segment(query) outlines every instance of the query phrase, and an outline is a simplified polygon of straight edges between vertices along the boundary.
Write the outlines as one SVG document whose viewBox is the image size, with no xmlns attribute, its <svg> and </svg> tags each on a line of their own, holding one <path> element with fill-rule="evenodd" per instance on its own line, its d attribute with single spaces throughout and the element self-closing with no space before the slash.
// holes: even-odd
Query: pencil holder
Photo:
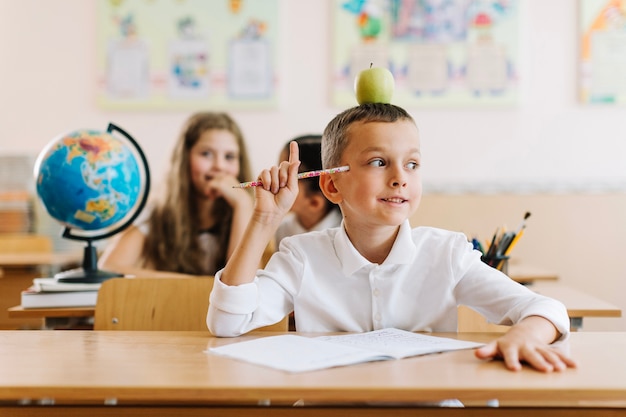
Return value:
<svg viewBox="0 0 626 417">
<path fill-rule="evenodd" d="M 487 264 L 495 268 L 508 275 L 508 266 L 509 256 L 499 255 L 488 257 L 488 258 L 484 256 L 480 259 Z"/>
</svg>

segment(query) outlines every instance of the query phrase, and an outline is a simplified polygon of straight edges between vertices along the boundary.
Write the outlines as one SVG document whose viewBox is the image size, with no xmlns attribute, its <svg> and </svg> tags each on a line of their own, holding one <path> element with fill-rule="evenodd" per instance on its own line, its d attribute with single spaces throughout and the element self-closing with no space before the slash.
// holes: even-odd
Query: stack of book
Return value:
<svg viewBox="0 0 626 417">
<path fill-rule="evenodd" d="M 26 309 L 31 308 L 73 307 L 88 307 L 96 305 L 97 297 L 101 283 L 67 283 L 59 282 L 54 278 L 35 278 L 31 287 L 21 292 L 21 307 Z"/>
</svg>

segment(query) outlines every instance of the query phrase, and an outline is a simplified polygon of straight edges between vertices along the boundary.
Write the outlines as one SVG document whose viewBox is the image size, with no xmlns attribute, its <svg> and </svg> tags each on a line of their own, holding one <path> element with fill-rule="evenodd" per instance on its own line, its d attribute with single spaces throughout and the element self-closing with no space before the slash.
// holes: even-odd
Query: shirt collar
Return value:
<svg viewBox="0 0 626 417">
<path fill-rule="evenodd" d="M 334 244 L 335 250 L 341 263 L 342 269 L 344 276 L 350 276 L 363 267 L 373 265 L 359 253 L 353 245 L 348 237 L 344 227 L 343 220 L 339 232 L 335 235 Z M 401 224 L 398 234 L 389 254 L 382 265 L 388 266 L 395 265 L 410 264 L 415 256 L 417 250 L 412 238 L 411 228 L 408 219 Z"/>
</svg>

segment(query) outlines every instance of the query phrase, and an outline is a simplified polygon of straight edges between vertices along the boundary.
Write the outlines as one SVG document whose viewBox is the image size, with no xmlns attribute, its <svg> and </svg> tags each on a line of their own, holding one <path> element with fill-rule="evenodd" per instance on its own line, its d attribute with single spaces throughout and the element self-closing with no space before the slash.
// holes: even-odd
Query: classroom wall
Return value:
<svg viewBox="0 0 626 417">
<path fill-rule="evenodd" d="M 83 127 L 104 128 L 112 121 L 132 134 L 144 148 L 155 176 L 163 175 L 171 149 L 182 124 L 190 113 L 186 111 L 114 111 L 101 109 L 96 106 L 95 0 L 0 0 L 0 80 L 0 153 L 30 152 L 36 154 L 57 134 Z M 325 125 L 340 109 L 329 107 L 325 77 L 330 67 L 327 51 L 329 6 L 327 1 L 281 0 L 285 36 L 281 44 L 282 54 L 280 86 L 280 103 L 277 109 L 262 111 L 231 111 L 243 129 L 253 159 L 253 171 L 257 172 L 275 161 L 282 146 L 289 138 L 304 133 L 321 131 Z"/>
<path fill-rule="evenodd" d="M 458 230 L 489 235 L 501 223 L 516 224 L 526 210 L 534 212 L 526 235 L 516 250 L 519 259 L 557 270 L 563 281 L 626 308 L 624 270 L 619 254 L 623 246 L 626 166 L 623 162 L 626 149 L 626 125 L 623 121 L 624 109 L 607 107 L 585 108 L 576 103 L 577 21 L 576 2 L 569 0 L 534 1 L 520 0 L 522 14 L 520 104 L 513 108 L 479 109 L 408 109 L 417 119 L 423 142 L 425 197 L 417 219 Z M 95 106 L 95 12 L 95 0 L 0 0 L 0 154 L 36 154 L 57 134 L 82 127 L 103 128 L 112 121 L 137 137 L 147 155 L 157 187 L 166 167 L 172 145 L 188 111 L 106 111 Z M 273 162 L 286 139 L 304 133 L 319 132 L 334 115 L 343 110 L 330 105 L 329 86 L 331 29 L 329 0 L 280 0 L 284 36 L 281 41 L 280 82 L 280 102 L 277 109 L 258 111 L 231 111 L 242 127 L 252 155 L 255 173 Z M 626 330 L 625 319 L 599 319 L 586 321 L 587 330 Z M 509 167 L 515 167 L 515 173 L 509 175 Z"/>
<path fill-rule="evenodd" d="M 482 241 L 491 239 L 497 227 L 504 226 L 509 230 L 517 228 L 526 212 L 531 212 L 524 234 L 511 254 L 511 262 L 534 266 L 557 274 L 561 282 L 618 306 L 626 315 L 626 265 L 624 258 L 626 227 L 626 193 L 600 193 L 594 194 L 564 193 L 558 194 L 467 194 L 460 195 L 430 194 L 423 196 L 420 207 L 410 220 L 413 226 L 426 225 L 464 232 L 469 237 L 479 237 Z M 584 318 L 583 331 L 626 331 L 626 317 L 612 318 Z"/>
<path fill-rule="evenodd" d="M 533 1 L 518 0 L 521 25 L 518 63 L 520 100 L 517 106 L 497 108 L 408 108 L 418 123 L 423 139 L 423 169 L 426 192 L 504 192 L 623 191 L 626 187 L 626 164 L 622 164 L 622 155 L 626 154 L 626 125 L 623 121 L 621 108 L 604 106 L 586 107 L 577 103 L 577 3 L 570 0 Z M 160 177 L 167 164 L 170 150 L 188 111 L 113 111 L 96 107 L 96 0 L 0 0 L 0 51 L 3 64 L 0 69 L 0 152 L 29 152 L 35 154 L 57 134 L 82 127 L 105 128 L 108 122 L 114 122 L 135 136 L 147 153 L 153 173 Z M 332 43 L 331 0 L 279 0 L 283 35 L 279 46 L 279 103 L 276 109 L 258 111 L 240 110 L 231 112 L 241 124 L 253 156 L 253 171 L 257 172 L 274 162 L 283 143 L 295 135 L 321 131 L 329 120 L 344 108 L 333 107 L 330 100 L 331 48 Z"/>
</svg>

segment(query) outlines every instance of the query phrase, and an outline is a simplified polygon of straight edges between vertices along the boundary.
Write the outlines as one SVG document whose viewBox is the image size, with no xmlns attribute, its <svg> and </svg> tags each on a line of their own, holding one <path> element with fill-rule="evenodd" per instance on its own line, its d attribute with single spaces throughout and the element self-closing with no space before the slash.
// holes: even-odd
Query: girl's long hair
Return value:
<svg viewBox="0 0 626 417">
<path fill-rule="evenodd" d="M 148 221 L 149 229 L 143 248 L 144 265 L 159 270 L 198 275 L 212 275 L 225 265 L 232 220 L 232 208 L 220 197 L 213 206 L 212 217 L 215 221 L 214 233 L 218 236 L 219 244 L 215 249 L 217 253 L 216 269 L 208 271 L 205 265 L 205 254 L 199 244 L 198 238 L 200 233 L 200 217 L 195 194 L 190 175 L 190 150 L 205 131 L 213 129 L 227 130 L 235 136 L 239 149 L 239 163 L 240 167 L 238 179 L 241 183 L 251 178 L 249 161 L 242 132 L 236 122 L 228 115 L 224 113 L 203 112 L 192 115 L 184 126 L 173 151 L 169 171 L 167 175 L 165 193 L 162 200 L 154 205 Z"/>
</svg>

